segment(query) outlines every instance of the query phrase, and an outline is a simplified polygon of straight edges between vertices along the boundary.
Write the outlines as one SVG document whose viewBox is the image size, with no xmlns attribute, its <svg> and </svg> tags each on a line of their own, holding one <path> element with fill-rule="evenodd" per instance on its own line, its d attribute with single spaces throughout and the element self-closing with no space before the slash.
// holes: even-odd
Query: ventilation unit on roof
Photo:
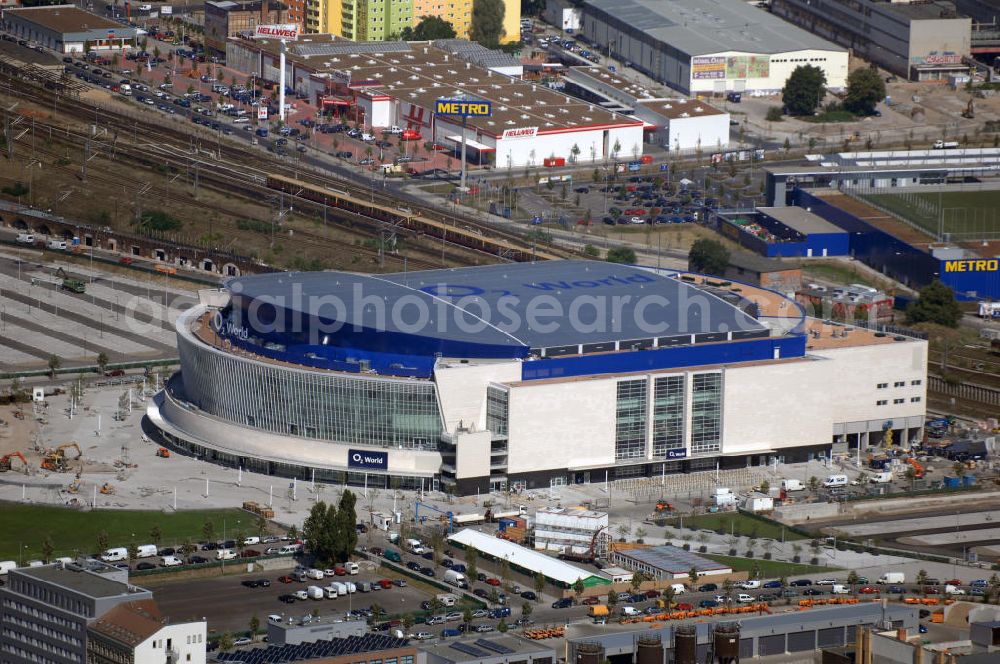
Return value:
<svg viewBox="0 0 1000 664">
<path fill-rule="evenodd" d="M 529 119 L 529 115 L 525 114 L 521 114 L 520 118 L 525 120 Z M 529 109 L 530 111 L 530 107 L 528 107 Z"/>
<path fill-rule="evenodd" d="M 408 78 L 411 80 L 419 80 L 419 78 L 417 75 L 413 74 Z"/>
<path fill-rule="evenodd" d="M 416 92 L 421 93 L 427 92 L 426 91 L 425 89 L 421 87 L 422 88 L 417 88 Z"/>
<path fill-rule="evenodd" d="M 680 117 L 685 118 L 691 117 L 690 116 L 690 114 L 686 112 L 685 112 L 681 114 Z"/>
<path fill-rule="evenodd" d="M 467 70 L 471 69 L 471 64 L 470 62 L 466 62 L 466 68 Z"/>
<path fill-rule="evenodd" d="M 694 109 L 694 111 L 697 113 L 701 113 L 704 111 L 703 107 L 699 106 Z"/>
<path fill-rule="evenodd" d="M 454 70 L 450 69 L 448 71 L 449 74 L 458 76 L 458 72 Z"/>
</svg>

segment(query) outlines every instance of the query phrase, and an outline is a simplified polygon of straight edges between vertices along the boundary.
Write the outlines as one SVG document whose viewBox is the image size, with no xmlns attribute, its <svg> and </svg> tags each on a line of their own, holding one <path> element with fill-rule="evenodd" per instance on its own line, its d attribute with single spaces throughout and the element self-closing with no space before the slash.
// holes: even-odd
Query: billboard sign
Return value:
<svg viewBox="0 0 1000 664">
<path fill-rule="evenodd" d="M 747 73 L 747 78 L 769 78 L 769 56 L 763 55 L 765 56 L 748 56 Z"/>
<path fill-rule="evenodd" d="M 435 111 L 436 115 L 446 116 L 469 117 L 489 117 L 492 113 L 492 106 L 490 101 L 471 101 L 460 99 L 453 99 L 444 98 L 436 100 Z"/>
<path fill-rule="evenodd" d="M 916 65 L 957 65 L 962 63 L 962 56 L 956 53 L 949 51 L 940 52 L 936 51 L 932 51 L 924 56 L 916 56 L 912 58 L 912 63 Z"/>
<path fill-rule="evenodd" d="M 666 455 L 668 459 L 681 459 L 687 457 L 687 449 L 671 449 L 666 451 L 667 453 Z"/>
<path fill-rule="evenodd" d="M 268 107 L 263 104 L 258 106 L 257 113 L 257 117 L 258 121 L 266 121 L 268 118 Z"/>
<path fill-rule="evenodd" d="M 172 6 L 162 6 L 160 9 L 160 13 L 164 15 L 173 15 Z"/>
<path fill-rule="evenodd" d="M 525 128 L 509 129 L 504 130 L 501 138 L 505 140 L 508 139 L 535 138 L 539 127 L 523 127 Z"/>
<path fill-rule="evenodd" d="M 944 273 L 959 272 L 997 272 L 1000 268 L 1000 260 L 996 259 L 964 259 L 962 260 L 949 260 L 943 261 Z"/>
<path fill-rule="evenodd" d="M 728 79 L 743 79 L 747 78 L 748 68 L 747 56 L 730 56 L 726 58 L 725 77 Z"/>
<path fill-rule="evenodd" d="M 377 452 L 362 450 L 348 449 L 348 468 L 356 468 L 388 471 L 388 452 Z"/>
<path fill-rule="evenodd" d="M 289 41 L 296 41 L 298 37 L 298 24 L 266 24 L 256 26 L 255 33 L 255 38 L 272 39 L 279 39 Z"/>
<path fill-rule="evenodd" d="M 723 56 L 704 56 L 692 58 L 692 79 L 697 80 L 726 79 L 726 58 Z"/>
</svg>

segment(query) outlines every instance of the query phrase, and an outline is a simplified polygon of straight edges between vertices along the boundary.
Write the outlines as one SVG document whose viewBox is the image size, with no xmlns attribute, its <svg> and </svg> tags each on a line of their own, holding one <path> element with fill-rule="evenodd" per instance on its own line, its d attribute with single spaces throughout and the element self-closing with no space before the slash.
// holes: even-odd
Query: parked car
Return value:
<svg viewBox="0 0 1000 664">
<path fill-rule="evenodd" d="M 878 587 L 872 586 L 863 586 L 858 589 L 858 593 L 863 594 L 877 594 L 881 591 Z"/>
<path fill-rule="evenodd" d="M 573 602 L 572 598 L 561 598 L 552 603 L 552 608 L 557 609 L 567 608 L 572 606 Z"/>
<path fill-rule="evenodd" d="M 596 597 L 588 597 L 583 599 L 582 599 L 580 603 L 587 606 L 600 604 L 600 600 Z"/>
<path fill-rule="evenodd" d="M 702 584 L 702 585 L 698 587 L 698 592 L 714 592 L 718 591 L 718 585 L 713 583 Z"/>
<path fill-rule="evenodd" d="M 525 591 L 520 593 L 520 596 L 525 599 L 534 601 L 538 599 L 537 594 L 532 591 Z"/>
<path fill-rule="evenodd" d="M 500 586 L 501 584 L 500 580 L 496 578 L 491 577 L 486 579 L 485 582 L 489 585 L 496 587 Z"/>
<path fill-rule="evenodd" d="M 294 595 L 288 594 L 283 594 L 278 597 L 278 600 L 284 603 L 289 604 L 295 603 L 296 599 Z"/>
<path fill-rule="evenodd" d="M 781 588 L 781 582 L 777 580 L 773 580 L 764 583 L 762 587 L 767 589 L 774 588 Z"/>
<path fill-rule="evenodd" d="M 807 579 L 798 579 L 790 582 L 788 586 L 798 587 L 802 587 L 814 585 L 812 581 Z"/>
</svg>

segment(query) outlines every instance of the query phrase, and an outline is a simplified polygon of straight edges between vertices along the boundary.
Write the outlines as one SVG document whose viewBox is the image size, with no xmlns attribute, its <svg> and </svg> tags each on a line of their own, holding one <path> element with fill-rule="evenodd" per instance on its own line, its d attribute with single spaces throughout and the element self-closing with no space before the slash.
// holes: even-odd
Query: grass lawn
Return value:
<svg viewBox="0 0 1000 664">
<path fill-rule="evenodd" d="M 836 111 L 826 111 L 822 112 L 818 115 L 812 116 L 804 116 L 797 118 L 807 122 L 816 123 L 829 123 L 852 122 L 858 119 L 854 114 L 848 111 L 840 110 Z"/>
<path fill-rule="evenodd" d="M 759 569 L 762 578 L 779 578 L 783 576 L 792 576 L 828 572 L 837 568 L 792 563 L 780 561 L 756 559 L 716 555 L 699 554 L 717 562 L 728 565 L 735 571 L 752 571 L 755 567 Z"/>
<path fill-rule="evenodd" d="M 954 234 L 961 239 L 994 239 L 998 237 L 997 216 L 996 210 L 1000 199 L 1000 191 L 981 191 L 977 192 L 939 192 L 896 194 L 870 194 L 865 198 L 901 217 L 907 219 L 936 237 L 941 232 Z"/>
<path fill-rule="evenodd" d="M 204 539 L 203 526 L 207 521 L 212 521 L 215 527 L 215 538 L 222 538 L 225 524 L 227 537 L 232 538 L 238 529 L 246 535 L 255 534 L 255 516 L 240 509 L 192 511 L 169 513 L 154 511 L 101 510 L 85 512 L 64 508 L 0 503 L 0 532 L 5 533 L 0 539 L 0 560 L 19 560 L 19 546 L 21 562 L 41 557 L 41 543 L 48 536 L 53 542 L 55 556 L 72 556 L 77 552 L 91 553 L 97 550 L 97 534 L 103 530 L 108 532 L 110 546 L 126 546 L 133 541 L 137 544 L 152 543 L 148 534 L 155 525 L 162 532 L 161 545 L 177 545 L 189 538 L 194 541 Z"/>
<path fill-rule="evenodd" d="M 868 274 L 860 270 L 856 270 L 849 266 L 832 262 L 825 263 L 813 262 L 805 262 L 802 266 L 804 276 L 840 284 L 856 283 L 878 288 L 880 284 L 876 283 Z"/>
<path fill-rule="evenodd" d="M 734 532 L 736 535 L 751 536 L 781 540 L 783 529 L 785 541 L 799 540 L 804 538 L 788 529 L 768 522 L 758 520 L 741 513 L 718 513 L 700 515 L 693 517 L 684 517 L 683 522 L 685 527 L 696 526 L 700 529 L 713 530 L 724 529 L 726 533 Z M 680 521 L 679 517 L 671 520 L 672 524 L 677 525 Z"/>
</svg>

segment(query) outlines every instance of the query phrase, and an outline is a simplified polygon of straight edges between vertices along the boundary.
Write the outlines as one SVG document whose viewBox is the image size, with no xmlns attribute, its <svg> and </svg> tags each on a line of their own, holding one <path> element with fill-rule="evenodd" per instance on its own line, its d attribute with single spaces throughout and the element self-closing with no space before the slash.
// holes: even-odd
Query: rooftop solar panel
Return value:
<svg viewBox="0 0 1000 664">
<path fill-rule="evenodd" d="M 489 656 L 489 653 L 474 647 L 466 643 L 458 642 L 450 644 L 450 647 L 466 654 L 471 655 L 474 657 L 484 657 Z"/>
<path fill-rule="evenodd" d="M 508 646 L 485 639 L 481 638 L 475 641 L 475 645 L 479 646 L 500 654 L 511 654 L 516 652 L 515 650 L 508 647 Z"/>
</svg>

